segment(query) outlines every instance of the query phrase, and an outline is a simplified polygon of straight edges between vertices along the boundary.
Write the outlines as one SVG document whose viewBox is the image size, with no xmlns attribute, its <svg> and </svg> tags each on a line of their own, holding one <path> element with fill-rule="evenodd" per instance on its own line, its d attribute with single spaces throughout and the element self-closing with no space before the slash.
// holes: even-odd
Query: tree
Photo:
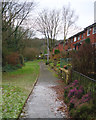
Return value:
<svg viewBox="0 0 96 120">
<path fill-rule="evenodd" d="M 54 47 L 55 43 L 56 36 L 57 36 L 60 30 L 60 16 L 59 15 L 60 11 L 54 10 L 50 10 L 50 11 L 47 9 L 45 9 L 41 11 L 38 16 L 37 20 L 36 24 L 37 22 L 37 31 L 38 31 L 44 35 L 47 41 L 47 52 L 48 50 L 47 54 L 48 52 L 47 60 L 48 62 L 49 56 L 48 58 L 49 54 L 49 48 L 52 49 Z"/>
<path fill-rule="evenodd" d="M 35 3 L 34 2 L 26 3 L 27 2 L 22 3 L 18 3 L 14 1 L 13 3 L 11 0 L 8 2 L 2 2 L 2 21 L 3 19 L 2 24 L 3 28 L 2 26 L 2 31 L 5 31 L 6 32 L 10 30 L 10 27 L 14 29 L 12 30 L 11 30 L 9 34 L 5 37 L 5 39 L 3 37 L 3 40 L 8 40 L 14 33 L 16 33 L 20 26 L 22 26 L 23 22 L 25 22 L 29 14 L 33 8 Z"/>
<path fill-rule="evenodd" d="M 24 49 L 25 46 L 24 41 L 25 39 L 29 37 L 29 30 L 31 29 L 27 28 L 24 28 L 24 24 L 27 20 L 31 11 L 32 11 L 35 6 L 35 3 L 33 2 L 29 2 L 31 3 L 24 2 L 22 3 L 10 0 L 9 2 L 2 2 L 2 44 L 3 42 L 2 51 L 3 61 L 7 62 L 5 61 L 7 60 L 4 60 L 6 55 L 10 54 L 12 52 L 17 52 L 18 50 L 19 54 L 23 48 Z"/>
<path fill-rule="evenodd" d="M 72 10 L 71 11 L 70 6 L 64 7 L 66 6 L 63 6 L 62 13 L 62 19 L 63 25 L 64 39 L 64 45 L 68 34 L 68 33 L 72 27 L 73 27 L 75 23 L 78 18 L 75 14 L 74 10 Z"/>
</svg>

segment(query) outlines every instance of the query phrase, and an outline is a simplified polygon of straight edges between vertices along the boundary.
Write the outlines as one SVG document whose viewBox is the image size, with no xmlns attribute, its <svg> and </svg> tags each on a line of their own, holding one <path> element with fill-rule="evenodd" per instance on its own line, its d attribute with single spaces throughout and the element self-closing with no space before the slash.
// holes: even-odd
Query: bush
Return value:
<svg viewBox="0 0 96 120">
<path fill-rule="evenodd" d="M 64 102 L 68 104 L 69 112 L 71 117 L 74 118 L 80 118 L 88 120 L 90 120 L 90 118 L 92 118 L 96 117 L 96 106 L 94 105 L 94 101 L 96 101 L 96 99 L 91 97 L 91 93 L 90 92 L 85 94 L 84 89 L 81 85 L 80 87 L 78 80 L 76 80 L 72 83 L 71 83 L 65 87 L 64 96 Z M 96 102 L 95 103 L 96 105 Z"/>
<path fill-rule="evenodd" d="M 86 38 L 85 41 L 88 45 L 90 42 L 90 38 Z"/>
<path fill-rule="evenodd" d="M 75 111 L 73 115 L 72 114 L 71 112 L 72 117 L 77 118 L 82 118 L 88 120 L 89 119 L 89 115 L 91 111 L 92 107 L 92 106 L 87 103 L 86 103 L 79 105 Z"/>
<path fill-rule="evenodd" d="M 93 71 L 94 71 L 94 55 L 93 54 L 94 50 L 91 44 L 92 43 L 88 44 L 84 44 L 81 46 L 80 47 L 78 51 L 74 52 L 73 51 L 72 58 L 72 65 L 73 69 L 74 69 L 79 72 L 84 73 L 82 74 L 89 75 L 87 74 Z"/>
<path fill-rule="evenodd" d="M 47 65 L 50 63 L 47 61 L 44 63 Z"/>
<path fill-rule="evenodd" d="M 56 67 L 60 67 L 60 63 L 59 62 L 56 66 Z"/>
<path fill-rule="evenodd" d="M 59 54 L 60 52 L 57 48 L 54 52 L 55 54 Z"/>
<path fill-rule="evenodd" d="M 16 67 L 18 68 L 22 68 L 22 65 L 21 64 L 17 64 Z"/>
<path fill-rule="evenodd" d="M 9 64 L 5 66 L 2 68 L 3 73 L 4 72 L 10 72 L 17 69 L 17 67 L 15 66 L 13 66 Z"/>
<path fill-rule="evenodd" d="M 51 68 L 54 68 L 54 63 L 50 63 Z"/>
<path fill-rule="evenodd" d="M 16 52 L 12 52 L 14 53 L 10 53 L 10 54 L 6 56 L 6 63 L 11 65 L 15 65 L 20 64 L 19 54 Z"/>
</svg>

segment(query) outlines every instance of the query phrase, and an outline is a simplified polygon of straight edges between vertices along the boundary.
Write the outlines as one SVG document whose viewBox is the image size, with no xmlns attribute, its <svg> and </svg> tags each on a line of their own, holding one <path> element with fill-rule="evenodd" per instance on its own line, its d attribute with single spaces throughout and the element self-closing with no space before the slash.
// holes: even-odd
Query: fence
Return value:
<svg viewBox="0 0 96 120">
<path fill-rule="evenodd" d="M 72 82 L 74 80 L 78 80 L 81 86 L 82 85 L 84 88 L 85 93 L 91 92 L 92 96 L 94 97 L 95 94 L 96 96 L 96 80 L 92 79 L 89 77 L 85 75 L 83 75 L 83 74 L 78 72 L 74 70 L 72 70 Z"/>
</svg>

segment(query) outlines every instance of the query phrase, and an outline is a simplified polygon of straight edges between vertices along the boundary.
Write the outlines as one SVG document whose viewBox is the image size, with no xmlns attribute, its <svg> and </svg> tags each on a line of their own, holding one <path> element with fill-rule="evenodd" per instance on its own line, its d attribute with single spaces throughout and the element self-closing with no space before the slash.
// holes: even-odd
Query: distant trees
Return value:
<svg viewBox="0 0 96 120">
<path fill-rule="evenodd" d="M 39 56 L 40 52 L 37 48 L 33 48 L 28 47 L 24 48 L 23 52 L 23 56 L 28 60 L 31 60 L 36 59 L 37 56 Z"/>
</svg>

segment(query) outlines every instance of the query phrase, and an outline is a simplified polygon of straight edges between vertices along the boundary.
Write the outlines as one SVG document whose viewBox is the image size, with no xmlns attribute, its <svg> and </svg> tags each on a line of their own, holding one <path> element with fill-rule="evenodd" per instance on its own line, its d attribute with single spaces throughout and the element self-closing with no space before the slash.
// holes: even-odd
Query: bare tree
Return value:
<svg viewBox="0 0 96 120">
<path fill-rule="evenodd" d="M 26 2 L 22 3 L 16 2 L 14 0 L 14 2 L 10 0 L 9 2 L 2 2 L 2 19 L 3 23 L 2 21 L 3 27 L 3 31 L 6 32 L 10 31 L 10 32 L 7 36 L 2 39 L 4 40 L 8 40 L 18 29 L 23 23 L 25 21 L 29 14 L 33 9 L 35 5 L 35 3 L 33 2 L 28 3 Z M 11 32 L 9 29 L 11 26 L 13 29 Z"/>
<path fill-rule="evenodd" d="M 50 48 L 54 46 L 54 40 L 55 40 L 57 36 L 60 31 L 61 26 L 59 25 L 61 24 L 60 17 L 60 11 L 58 10 L 59 11 L 55 10 L 51 10 L 49 11 L 48 9 L 44 9 L 43 11 L 39 13 L 39 15 L 37 19 L 37 23 L 36 21 L 37 25 L 37 31 L 41 32 L 45 37 L 51 40 L 51 43 Z"/>
<path fill-rule="evenodd" d="M 63 25 L 64 39 L 64 43 L 65 43 L 67 36 L 70 30 L 70 28 L 71 30 L 74 25 L 78 18 L 79 17 L 75 15 L 75 11 L 70 9 L 70 6 L 64 7 L 66 6 L 63 6 L 62 13 L 62 19 Z"/>
<path fill-rule="evenodd" d="M 2 56 L 4 62 L 4 66 L 6 64 L 6 60 L 5 58 L 9 53 L 10 55 L 10 52 L 18 51 L 20 54 L 23 49 L 25 45 L 24 39 L 27 37 L 29 37 L 29 30 L 31 29 L 27 28 L 25 29 L 23 24 L 26 22 L 29 16 L 31 11 L 33 11 L 33 8 L 37 5 L 33 2 L 22 2 L 22 3 L 18 1 L 18 2 L 11 0 L 8 1 L 10 2 L 2 2 L 2 45 L 3 43 L 2 48 L 2 54 L 3 58 Z"/>
<path fill-rule="evenodd" d="M 43 10 L 40 12 L 38 17 L 37 20 L 36 25 L 37 23 L 37 29 L 36 27 L 37 31 L 38 31 L 44 35 L 47 41 L 47 48 L 48 52 L 46 53 L 48 53 L 47 60 L 48 62 L 49 58 L 48 55 L 49 57 L 49 46 L 51 50 L 54 46 L 55 42 L 55 40 L 60 30 L 60 13 L 59 15 L 60 11 L 54 10 L 50 10 L 50 11 L 47 9 L 45 9 Z"/>
</svg>

